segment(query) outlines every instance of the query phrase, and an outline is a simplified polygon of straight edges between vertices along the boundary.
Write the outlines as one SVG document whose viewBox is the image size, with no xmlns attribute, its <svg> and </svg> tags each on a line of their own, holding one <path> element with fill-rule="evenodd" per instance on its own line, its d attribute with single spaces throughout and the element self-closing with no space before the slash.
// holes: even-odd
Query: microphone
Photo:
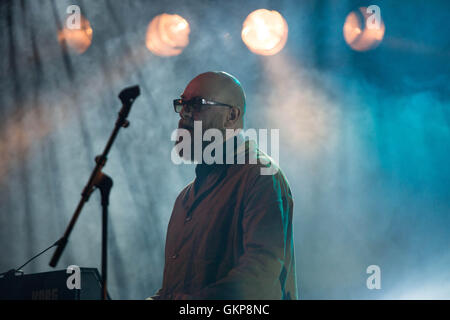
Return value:
<svg viewBox="0 0 450 320">
<path fill-rule="evenodd" d="M 132 103 L 140 94 L 140 87 L 137 85 L 129 87 L 128 87 L 122 90 L 119 95 L 119 99 L 121 100 L 124 105 L 130 103 Z"/>
<path fill-rule="evenodd" d="M 140 95 L 140 87 L 137 85 L 129 87 L 128 87 L 122 90 L 118 96 L 121 101 L 123 105 L 119 113 L 119 116 L 116 123 L 117 126 L 125 128 L 129 126 L 129 122 L 130 121 L 126 120 L 131 109 L 131 107 L 136 98 Z"/>
</svg>

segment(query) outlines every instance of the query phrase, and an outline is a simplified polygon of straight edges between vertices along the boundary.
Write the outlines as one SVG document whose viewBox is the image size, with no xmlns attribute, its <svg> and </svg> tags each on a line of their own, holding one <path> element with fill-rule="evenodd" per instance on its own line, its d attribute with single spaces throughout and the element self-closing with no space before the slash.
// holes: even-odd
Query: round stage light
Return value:
<svg viewBox="0 0 450 320">
<path fill-rule="evenodd" d="M 65 42 L 68 48 L 74 52 L 78 54 L 82 54 L 88 49 L 91 44 L 93 35 L 93 31 L 88 20 L 84 16 L 80 15 L 80 21 L 79 28 L 67 28 L 67 20 L 70 16 L 66 19 L 63 30 L 58 32 L 58 39 L 59 43 Z"/>
<path fill-rule="evenodd" d="M 189 38 L 190 28 L 188 23 L 185 19 L 178 15 L 174 14 L 173 15 L 164 13 L 153 18 L 147 29 L 146 40 L 146 45 L 149 50 L 156 55 L 161 56 L 174 56 L 180 54 L 189 42 Z"/>
<path fill-rule="evenodd" d="M 347 16 L 344 24 L 343 31 L 344 38 L 347 44 L 353 49 L 357 51 L 367 51 L 376 48 L 381 42 L 384 36 L 385 30 L 385 26 L 380 15 L 379 18 L 379 26 L 369 28 L 368 24 L 369 22 L 369 17 L 374 13 L 367 13 L 367 7 L 362 7 L 357 10 L 350 12 Z"/>
<path fill-rule="evenodd" d="M 243 24 L 241 35 L 243 41 L 251 52 L 261 55 L 274 55 L 283 49 L 286 43 L 288 35 L 288 26 L 285 20 L 281 14 L 275 10 L 270 11 L 266 9 L 261 9 L 254 11 L 248 15 Z"/>
</svg>

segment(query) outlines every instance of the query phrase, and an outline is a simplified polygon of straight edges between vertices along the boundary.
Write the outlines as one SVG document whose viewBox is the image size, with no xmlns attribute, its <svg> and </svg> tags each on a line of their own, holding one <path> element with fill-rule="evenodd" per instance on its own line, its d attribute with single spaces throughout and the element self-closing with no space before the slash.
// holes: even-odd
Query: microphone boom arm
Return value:
<svg viewBox="0 0 450 320">
<path fill-rule="evenodd" d="M 70 222 L 69 223 L 62 238 L 58 240 L 58 245 L 53 255 L 49 264 L 52 268 L 56 266 L 64 250 L 71 232 L 82 210 L 84 205 L 88 200 L 94 189 L 96 183 L 102 174 L 101 170 L 105 165 L 107 160 L 107 156 L 121 127 L 127 128 L 129 125 L 127 118 L 133 103 L 140 94 L 140 89 L 138 85 L 123 89 L 118 96 L 122 103 L 122 107 L 119 113 L 115 126 L 105 147 L 103 153 L 95 158 L 96 165 L 91 174 L 88 182 L 82 192 L 80 200 Z"/>
</svg>

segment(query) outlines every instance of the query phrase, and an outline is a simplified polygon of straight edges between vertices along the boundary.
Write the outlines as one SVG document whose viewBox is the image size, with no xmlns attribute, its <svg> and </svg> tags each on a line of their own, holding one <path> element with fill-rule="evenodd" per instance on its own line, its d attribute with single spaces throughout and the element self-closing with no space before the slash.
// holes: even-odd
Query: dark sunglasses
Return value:
<svg viewBox="0 0 450 320">
<path fill-rule="evenodd" d="M 180 113 L 184 106 L 187 108 L 187 111 L 192 110 L 198 111 L 200 110 L 202 106 L 223 106 L 232 108 L 233 106 L 223 103 L 204 99 L 204 98 L 199 97 L 195 97 L 189 100 L 179 99 L 174 99 L 173 101 L 174 109 L 176 113 Z"/>
</svg>

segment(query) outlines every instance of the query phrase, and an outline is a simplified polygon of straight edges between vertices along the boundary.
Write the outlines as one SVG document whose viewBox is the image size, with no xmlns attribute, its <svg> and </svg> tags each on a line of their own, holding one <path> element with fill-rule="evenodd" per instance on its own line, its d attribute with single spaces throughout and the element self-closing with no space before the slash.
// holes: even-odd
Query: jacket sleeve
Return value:
<svg viewBox="0 0 450 320">
<path fill-rule="evenodd" d="M 155 294 L 146 298 L 145 300 L 159 300 L 161 299 L 162 289 L 161 287 Z"/>
<path fill-rule="evenodd" d="M 253 181 L 248 183 L 247 194 L 244 200 L 242 222 L 244 253 L 240 257 L 237 265 L 223 278 L 199 291 L 189 295 L 179 295 L 177 299 L 231 299 L 235 300 L 246 299 L 287 299 L 284 290 L 284 283 L 286 279 L 286 258 L 291 251 L 292 221 L 293 202 L 289 186 L 280 171 L 273 175 L 259 175 L 259 169 Z"/>
</svg>

